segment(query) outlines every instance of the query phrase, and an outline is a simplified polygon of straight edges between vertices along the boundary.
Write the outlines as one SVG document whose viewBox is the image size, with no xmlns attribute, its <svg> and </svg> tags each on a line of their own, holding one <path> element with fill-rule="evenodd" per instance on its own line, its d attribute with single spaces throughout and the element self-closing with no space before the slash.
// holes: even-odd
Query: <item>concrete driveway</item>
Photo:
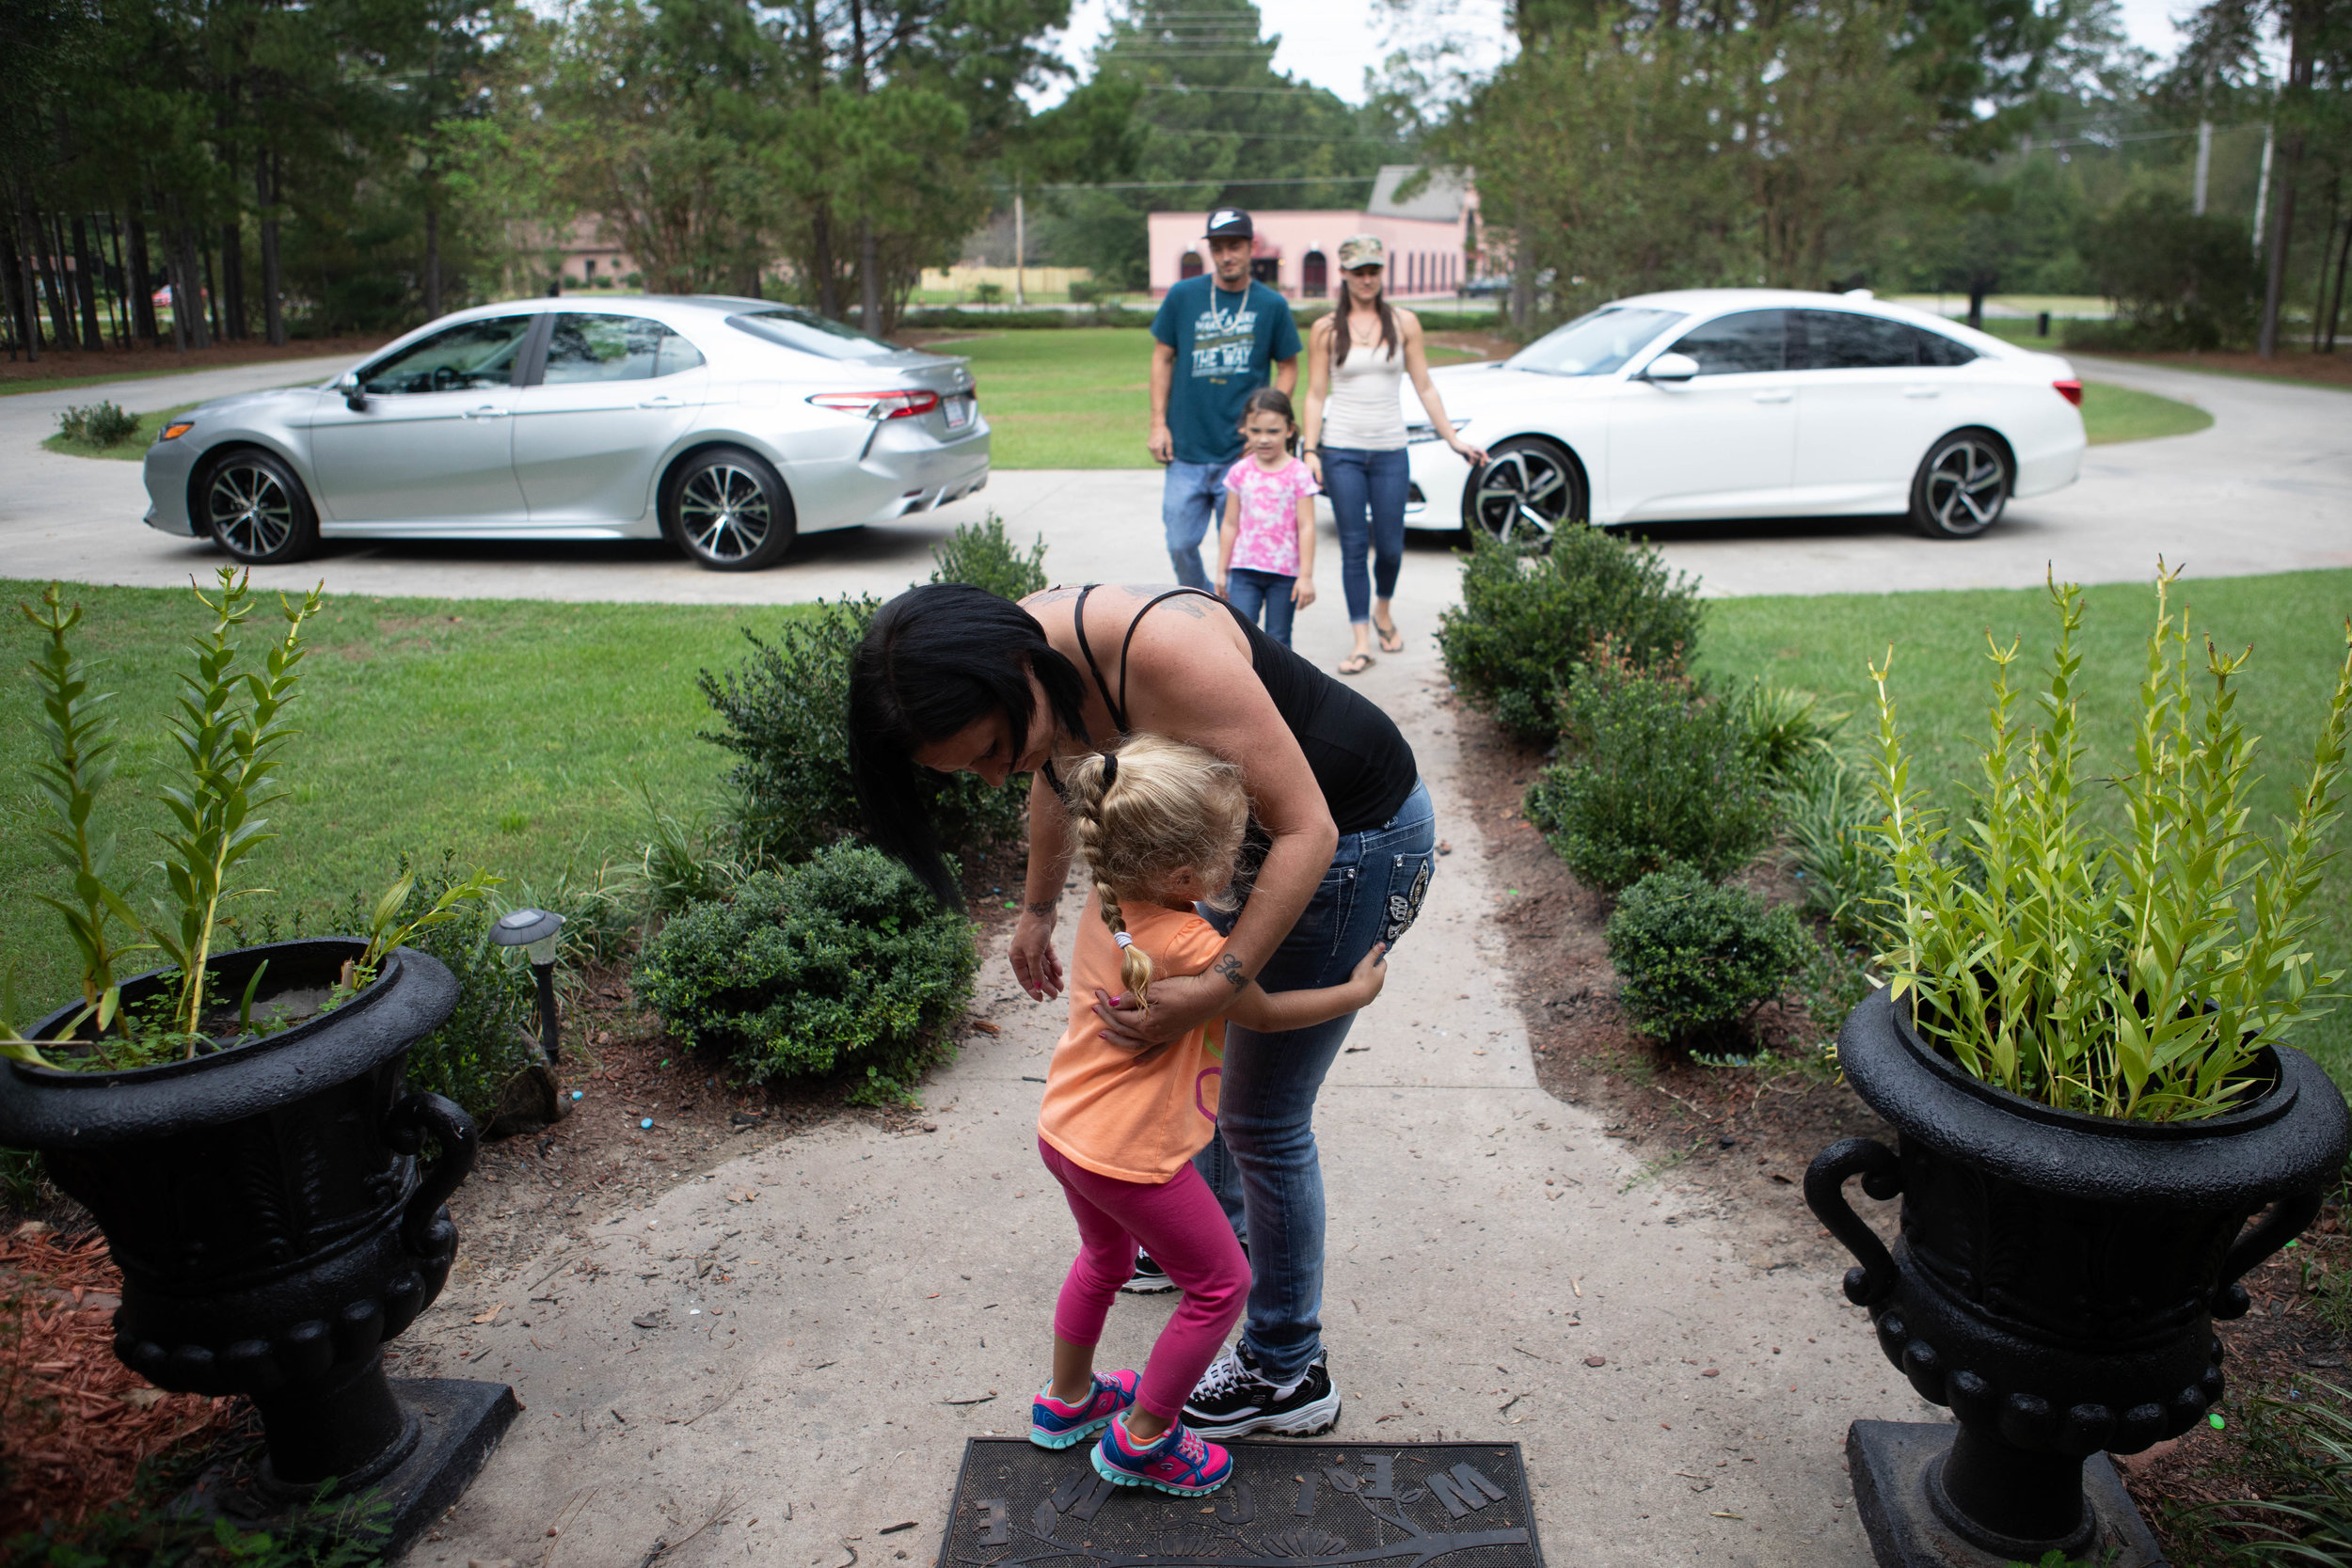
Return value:
<svg viewBox="0 0 2352 1568">
<path fill-rule="evenodd" d="M 1973 542 L 1928 542 L 1898 519 L 1665 525 L 1652 531 L 1675 566 L 1698 574 L 1713 596 L 2037 585 L 2049 568 L 2081 582 L 2136 580 L 2151 575 L 2158 552 L 2198 576 L 2245 575 L 2352 564 L 2352 394 L 2082 357 L 2085 376 L 2159 393 L 2209 409 L 2217 423 L 2197 435 L 2092 449 L 2075 486 L 2015 504 L 1996 530 Z M 1042 534 L 1057 578 L 1156 580 L 1168 576 L 1158 526 L 1159 475 L 1136 469 L 999 471 L 980 496 L 923 518 L 810 537 L 788 565 L 752 576 L 702 572 L 660 543 L 333 543 L 316 561 L 257 575 L 282 586 L 326 578 L 330 591 L 388 594 L 709 603 L 787 602 L 846 593 L 889 594 L 929 574 L 929 550 L 957 524 L 995 510 L 1020 537 Z M 139 464 L 59 456 L 38 449 L 63 405 L 107 397 L 140 411 L 254 388 L 326 378 L 345 362 L 327 358 L 0 399 L 0 457 L 11 473 L 0 501 L 0 556 L 9 576 L 132 585 L 176 586 L 224 559 L 209 546 L 146 530 Z M 1403 594 L 1408 615 L 1426 619 L 1452 597 L 1452 572 L 1437 569 L 1451 536 L 1418 534 Z M 1336 541 L 1327 526 L 1320 584 L 1327 599 L 1301 626 L 1327 626 L 1339 619 Z"/>
</svg>

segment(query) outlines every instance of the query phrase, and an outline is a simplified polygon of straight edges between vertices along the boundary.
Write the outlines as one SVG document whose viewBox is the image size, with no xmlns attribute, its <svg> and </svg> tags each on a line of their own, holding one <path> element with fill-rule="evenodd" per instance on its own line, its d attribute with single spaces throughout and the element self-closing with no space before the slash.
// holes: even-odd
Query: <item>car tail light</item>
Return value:
<svg viewBox="0 0 2352 1568">
<path fill-rule="evenodd" d="M 877 421 L 922 415 L 937 408 L 941 400 L 936 392 L 919 389 L 821 393 L 809 396 L 806 401 L 815 405 L 867 418 Z"/>
<path fill-rule="evenodd" d="M 2083 385 L 2079 379 L 2065 379 L 2053 382 L 2054 388 L 2068 403 L 2079 408 L 2083 400 Z"/>
</svg>

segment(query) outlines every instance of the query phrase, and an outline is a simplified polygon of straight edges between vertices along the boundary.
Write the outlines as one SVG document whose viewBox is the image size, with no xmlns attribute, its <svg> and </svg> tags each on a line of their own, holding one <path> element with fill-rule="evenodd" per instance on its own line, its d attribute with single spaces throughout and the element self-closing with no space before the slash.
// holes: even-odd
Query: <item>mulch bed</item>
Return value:
<svg viewBox="0 0 2352 1568">
<path fill-rule="evenodd" d="M 2352 389 L 2352 343 L 2332 354 L 2312 354 L 2305 347 L 2283 343 L 2277 357 L 2265 360 L 2249 352 L 2218 351 L 2203 352 L 2121 353 L 2089 350 L 2079 351 L 2119 359 L 2265 376 L 2287 377 Z"/>
<path fill-rule="evenodd" d="M 1602 931 L 1611 905 L 1578 883 L 1519 811 L 1526 787 L 1546 758 L 1513 740 L 1484 716 L 1463 712 L 1457 725 L 1462 753 L 1460 809 L 1475 813 L 1484 834 L 1518 1006 L 1533 1044 L 1539 1084 L 1555 1097 L 1600 1113 L 1608 1134 L 1641 1151 L 1645 1174 L 1693 1189 L 1706 1209 L 1739 1227 L 1750 1266 L 1843 1270 L 1851 1261 L 1803 1204 L 1804 1169 L 1821 1149 L 1847 1135 L 1892 1139 L 1891 1130 L 1840 1081 L 1820 1072 L 1708 1068 L 1641 1036 L 1622 1017 Z M 2234 1425 L 2250 1392 L 2298 1388 L 2312 1377 L 2352 1387 L 2345 1337 L 2320 1317 L 2321 1296 L 2304 1282 L 2352 1271 L 2352 1245 L 2341 1212 L 2331 1207 L 2312 1232 L 2244 1280 L 2255 1308 L 2239 1323 L 2218 1324 L 2231 1382 L 2224 1418 Z M 2188 1509 L 2259 1494 L 2267 1478 L 2248 1473 L 2240 1449 L 2222 1432 L 2202 1428 L 2121 1464 L 2128 1488 L 2169 1553 L 2184 1545 L 2179 1515 Z M 1805 1056 L 1820 1032 L 1806 1008 L 1791 1001 L 1766 1010 L 1756 1021 L 1756 1043 Z M 1758 865 L 1744 879 L 1769 896 L 1791 898 L 1794 887 L 1778 868 Z"/>
<path fill-rule="evenodd" d="M 0 358 L 0 391 L 11 381 L 99 376 L 131 378 L 187 369 L 216 369 L 326 356 L 359 356 L 391 341 L 388 335 L 295 340 L 279 348 L 260 341 L 218 342 L 207 349 L 175 352 L 167 345 L 158 350 L 142 345 L 108 349 L 96 354 L 44 347 L 39 361 Z"/>
</svg>

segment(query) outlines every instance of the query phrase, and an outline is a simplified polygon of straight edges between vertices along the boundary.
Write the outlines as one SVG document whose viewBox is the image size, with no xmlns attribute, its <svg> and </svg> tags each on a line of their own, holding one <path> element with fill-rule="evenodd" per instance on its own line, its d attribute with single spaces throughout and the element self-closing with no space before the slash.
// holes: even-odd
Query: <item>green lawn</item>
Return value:
<svg viewBox="0 0 2352 1568">
<path fill-rule="evenodd" d="M 2095 382 L 2085 382 L 2082 413 L 2090 444 L 2098 445 L 2185 435 L 2209 428 L 2214 422 L 2213 415 L 2194 405 L 2153 394 Z"/>
<path fill-rule="evenodd" d="M 710 718 L 692 683 L 698 668 L 732 665 L 744 646 L 739 628 L 771 631 L 795 613 L 791 608 L 633 606 L 336 597 L 321 614 L 283 778 L 296 792 L 269 814 L 285 835 L 254 857 L 254 880 L 278 890 L 275 907 L 341 904 L 353 890 L 382 890 L 400 849 L 437 857 L 442 848 L 543 889 L 568 866 L 582 872 L 633 857 L 642 809 L 632 783 L 641 774 L 676 816 L 712 800 L 728 757 L 696 736 Z M 88 609 L 80 648 L 103 664 L 101 689 L 117 691 L 119 766 L 103 808 L 119 839 L 118 872 L 147 866 L 165 811 L 151 799 L 171 760 L 162 723 L 201 613 L 186 591 L 74 587 L 69 599 Z M 45 801 L 35 794 L 27 767 L 39 753 L 32 688 L 21 672 L 36 636 L 10 611 L 0 713 L 0 966 L 15 966 L 25 1007 L 63 999 L 73 975 L 62 930 L 33 895 L 60 882 L 28 832 Z M 41 585 L 0 581 L 0 605 L 28 601 Z"/>
<path fill-rule="evenodd" d="M 1859 742 L 1873 724 L 1865 663 L 1896 649 L 1891 688 L 1914 759 L 1913 779 L 1951 801 L 1975 765 L 1974 740 L 1984 733 L 1991 667 L 1981 656 L 1988 628 L 2004 641 L 2022 635 L 2027 655 L 2045 655 L 2057 626 L 2044 592 L 2037 590 L 1733 599 L 1710 603 L 1700 663 L 1720 676 L 1756 677 L 1820 693 L 1834 709 L 1852 709 L 1847 735 Z M 2225 651 L 2252 644 L 2255 657 L 2237 685 L 2238 710 L 2251 733 L 2264 736 L 2252 823 L 2265 832 L 2287 805 L 2309 752 L 2343 655 L 2344 620 L 2352 610 L 2352 570 L 2187 581 L 2183 585 L 2195 636 L 2209 632 Z M 2154 595 L 2147 585 L 2090 588 L 2083 631 L 2082 714 L 2096 769 L 2128 767 L 2130 739 Z M 2323 926 L 2317 946 L 2323 966 L 2352 964 L 2352 855 L 2335 863 L 2317 900 Z M 2352 1011 L 2340 1011 L 2312 1025 L 2297 1043 L 2320 1059 L 2342 1084 L 2352 1085 Z M 2352 849 L 2352 837 L 2341 824 L 2334 839 L 2339 852 Z"/>
<path fill-rule="evenodd" d="M 135 435 L 113 446 L 101 446 L 86 440 L 72 439 L 61 434 L 49 436 L 40 443 L 44 450 L 78 456 L 142 462 L 160 429 L 173 418 L 199 404 L 188 404 L 141 415 Z"/>
</svg>

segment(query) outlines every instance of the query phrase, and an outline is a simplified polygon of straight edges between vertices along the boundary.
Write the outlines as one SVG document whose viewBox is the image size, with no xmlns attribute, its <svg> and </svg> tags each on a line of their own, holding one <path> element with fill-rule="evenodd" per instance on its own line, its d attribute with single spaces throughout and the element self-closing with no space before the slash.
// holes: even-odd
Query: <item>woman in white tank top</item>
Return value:
<svg viewBox="0 0 2352 1568">
<path fill-rule="evenodd" d="M 1400 382 L 1408 373 L 1437 435 L 1475 467 L 1486 462 L 1486 452 L 1462 439 L 1451 424 L 1429 375 L 1422 325 L 1410 311 L 1390 306 L 1383 297 L 1384 246 L 1375 235 L 1357 235 L 1341 244 L 1338 257 L 1344 279 L 1337 309 L 1311 327 L 1303 434 L 1309 466 L 1333 503 L 1341 541 L 1342 575 L 1354 640 L 1353 653 L 1337 667 L 1342 674 L 1357 674 L 1372 665 L 1371 635 L 1376 629 L 1383 652 L 1402 653 L 1405 641 L 1394 622 L 1391 602 L 1402 558 L 1404 517 L 1409 482 Z"/>
</svg>

